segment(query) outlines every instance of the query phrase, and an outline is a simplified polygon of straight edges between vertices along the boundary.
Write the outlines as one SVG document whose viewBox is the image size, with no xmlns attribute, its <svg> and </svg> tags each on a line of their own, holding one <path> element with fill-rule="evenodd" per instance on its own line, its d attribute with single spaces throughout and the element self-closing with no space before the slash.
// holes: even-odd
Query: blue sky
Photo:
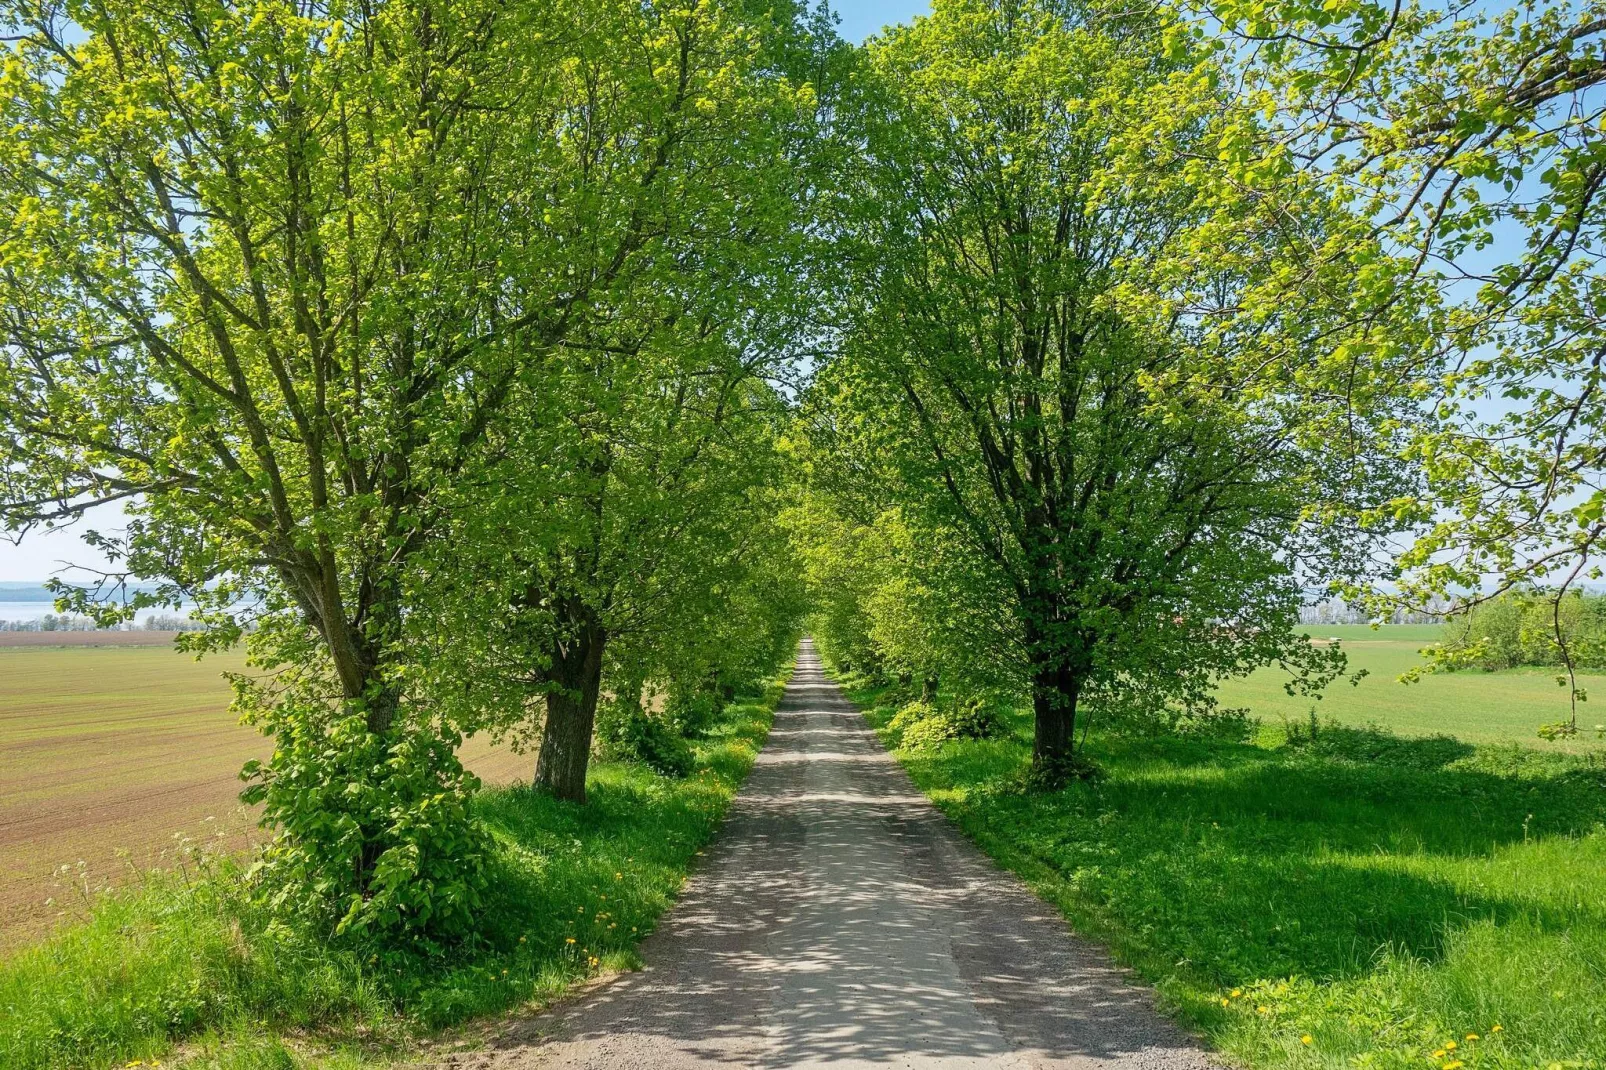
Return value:
<svg viewBox="0 0 1606 1070">
<path fill-rule="evenodd" d="M 832 7 L 841 19 L 839 31 L 845 39 L 858 43 L 886 25 L 905 21 L 912 17 L 929 12 L 929 3 L 924 0 L 832 0 Z"/>
</svg>

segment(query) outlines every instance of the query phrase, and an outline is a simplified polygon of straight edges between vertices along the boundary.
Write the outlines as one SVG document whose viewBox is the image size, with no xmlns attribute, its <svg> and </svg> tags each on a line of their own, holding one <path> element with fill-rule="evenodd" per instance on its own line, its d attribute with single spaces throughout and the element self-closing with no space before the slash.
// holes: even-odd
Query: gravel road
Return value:
<svg viewBox="0 0 1606 1070">
<path fill-rule="evenodd" d="M 807 641 L 766 745 L 715 843 L 658 930 L 641 947 L 647 967 L 505 1031 L 485 1049 L 453 1056 L 448 1065 L 469 1070 L 676 1070 L 711 1067 L 949 1070 L 1021 1070 L 1064 1067 L 1160 1070 L 1206 1070 L 1214 1065 L 1195 1043 L 1154 1010 L 1151 993 L 1135 985 L 1101 950 L 1070 935 L 1058 914 L 997 868 L 948 825 L 888 755 L 853 706 L 827 678 Z"/>
</svg>

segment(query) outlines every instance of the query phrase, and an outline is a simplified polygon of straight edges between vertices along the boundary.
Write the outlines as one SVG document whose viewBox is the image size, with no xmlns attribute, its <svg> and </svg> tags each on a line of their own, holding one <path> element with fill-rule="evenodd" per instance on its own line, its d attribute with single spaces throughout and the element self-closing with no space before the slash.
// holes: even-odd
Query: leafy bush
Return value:
<svg viewBox="0 0 1606 1070">
<path fill-rule="evenodd" d="M 433 954 L 472 931 L 488 885 L 489 836 L 470 815 L 470 799 L 480 782 L 460 764 L 456 752 L 462 737 L 429 725 L 402 725 L 384 733 L 371 732 L 360 715 L 331 715 L 322 704 L 289 698 L 270 711 L 276 747 L 268 762 L 249 761 L 243 775 L 255 781 L 241 796 L 247 804 L 263 803 L 265 820 L 279 831 L 251 872 L 264 900 L 280 916 L 334 936 Z"/>
<path fill-rule="evenodd" d="M 686 739 L 697 738 L 704 734 L 720 712 L 724 704 L 714 692 L 702 688 L 676 687 L 671 689 L 665 710 L 665 718 L 673 731 Z"/>
<path fill-rule="evenodd" d="M 623 755 L 640 761 L 661 775 L 680 778 L 688 776 L 694 768 L 695 757 L 688 741 L 661 718 L 655 718 L 639 710 L 622 720 L 619 729 L 620 733 L 619 748 Z"/>
<path fill-rule="evenodd" d="M 952 739 L 994 739 L 1003 729 L 1005 723 L 994 701 L 984 697 L 976 697 L 965 701 L 956 708 L 942 708 L 923 700 L 913 701 L 900 708 L 887 725 L 898 745 L 911 750 L 933 749 Z"/>
<path fill-rule="evenodd" d="M 962 702 L 950 715 L 960 738 L 975 739 L 994 739 L 1006 730 L 1006 720 L 1001 712 L 997 701 L 987 696 L 976 696 Z"/>
<path fill-rule="evenodd" d="M 1529 590 L 1509 592 L 1481 604 L 1444 625 L 1444 641 L 1433 652 L 1435 667 L 1441 671 L 1473 668 L 1497 672 L 1521 666 L 1556 667 L 1564 661 L 1556 636 L 1557 619 L 1574 664 L 1579 668 L 1606 669 L 1606 596 L 1574 592 L 1562 597 L 1558 605 L 1553 600 L 1553 593 Z"/>
</svg>

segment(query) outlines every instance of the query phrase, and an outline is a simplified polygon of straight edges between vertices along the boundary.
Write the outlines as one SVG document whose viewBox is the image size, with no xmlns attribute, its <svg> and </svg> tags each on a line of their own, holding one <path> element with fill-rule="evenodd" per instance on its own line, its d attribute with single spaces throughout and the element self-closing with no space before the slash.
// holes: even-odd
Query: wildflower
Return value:
<svg viewBox="0 0 1606 1070">
<path fill-rule="evenodd" d="M 1495 1033 L 1503 1031 L 1503 1027 L 1499 1023 L 1492 1025 L 1489 1031 L 1491 1033 Z"/>
<path fill-rule="evenodd" d="M 1446 1063 L 1441 1067 L 1441 1070 L 1460 1070 L 1464 1065 L 1463 1061 L 1459 1060 L 1453 1060 Z"/>
<path fill-rule="evenodd" d="M 506 977 L 509 971 L 506 969 L 501 970 L 501 976 Z"/>
<path fill-rule="evenodd" d="M 1222 1007 L 1228 1007 L 1230 1004 L 1230 999 L 1223 997 L 1220 1002 Z"/>
<path fill-rule="evenodd" d="M 1470 1032 L 1466 1034 L 1464 1039 L 1470 1041 L 1475 1041 L 1481 1038 L 1478 1034 Z"/>
<path fill-rule="evenodd" d="M 527 937 L 521 935 L 519 939 L 519 943 L 523 944 L 527 941 Z"/>
<path fill-rule="evenodd" d="M 571 945 L 576 944 L 576 939 L 572 937 L 566 938 L 566 944 Z"/>
<path fill-rule="evenodd" d="M 1258 1013 L 1265 1015 L 1270 1013 L 1270 1009 L 1268 1006 L 1262 1005 L 1257 1008 Z"/>
<path fill-rule="evenodd" d="M 1446 1050 L 1452 1051 L 1457 1048 L 1457 1042 L 1453 1040 L 1447 1042 L 1445 1046 Z"/>
<path fill-rule="evenodd" d="M 622 872 L 616 872 L 615 877 L 616 880 L 622 880 Z"/>
<path fill-rule="evenodd" d="M 1231 998 L 1239 998 L 1242 994 L 1242 990 L 1235 988 L 1230 994 Z"/>
<path fill-rule="evenodd" d="M 1440 1058 L 1445 1057 L 1446 1053 L 1442 1048 L 1433 1052 L 1431 1056 L 1433 1058 Z"/>
<path fill-rule="evenodd" d="M 1313 1037 L 1309 1034 L 1305 1034 L 1301 1036 L 1301 1043 L 1307 1046 L 1313 1044 Z"/>
</svg>

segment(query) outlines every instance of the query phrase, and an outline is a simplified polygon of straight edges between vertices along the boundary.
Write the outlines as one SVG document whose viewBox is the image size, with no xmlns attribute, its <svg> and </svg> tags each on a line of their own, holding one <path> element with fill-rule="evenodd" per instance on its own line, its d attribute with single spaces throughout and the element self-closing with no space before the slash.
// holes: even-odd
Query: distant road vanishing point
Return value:
<svg viewBox="0 0 1606 1070">
<path fill-rule="evenodd" d="M 716 1067 L 947 1070 L 1034 1070 L 1038 1068 L 1205 1070 L 1215 1064 L 1195 1043 L 1154 1009 L 1151 993 L 1137 986 L 1097 948 L 1071 935 L 1057 913 L 979 853 L 921 795 L 823 670 L 807 640 L 766 744 L 721 833 L 679 901 L 641 948 L 647 967 L 507 1030 L 486 1049 L 452 1056 L 446 1065 L 467 1070 L 675 1070 Z"/>
</svg>

